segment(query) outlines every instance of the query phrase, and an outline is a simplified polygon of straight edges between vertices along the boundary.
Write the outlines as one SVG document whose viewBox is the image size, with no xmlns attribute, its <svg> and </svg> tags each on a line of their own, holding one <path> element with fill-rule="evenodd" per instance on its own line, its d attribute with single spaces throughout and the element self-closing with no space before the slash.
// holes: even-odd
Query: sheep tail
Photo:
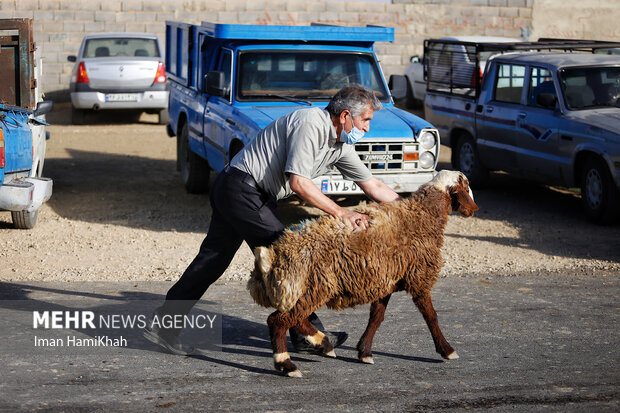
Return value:
<svg viewBox="0 0 620 413">
<path fill-rule="evenodd" d="M 272 307 L 282 312 L 286 312 L 292 309 L 304 292 L 306 278 L 304 273 L 299 276 L 287 276 L 281 271 L 273 271 L 273 267 L 275 256 L 273 249 L 262 247 L 257 247 L 254 252 L 255 258 L 255 267 L 247 284 L 247 288 L 255 302 L 260 305 L 266 307 Z"/>
<path fill-rule="evenodd" d="M 251 274 L 247 287 L 252 297 L 257 304 L 268 308 L 273 306 L 268 294 L 267 293 L 266 282 L 272 265 L 273 255 L 273 251 L 265 247 L 258 247 L 254 250 L 255 260 L 255 267 Z"/>
</svg>

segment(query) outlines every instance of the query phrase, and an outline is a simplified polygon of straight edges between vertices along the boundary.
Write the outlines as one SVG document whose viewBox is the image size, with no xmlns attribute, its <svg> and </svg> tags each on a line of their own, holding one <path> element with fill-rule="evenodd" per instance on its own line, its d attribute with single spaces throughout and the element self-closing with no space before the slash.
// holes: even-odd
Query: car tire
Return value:
<svg viewBox="0 0 620 413">
<path fill-rule="evenodd" d="M 169 114 L 168 109 L 162 109 L 161 111 L 160 109 L 158 123 L 163 125 L 167 124 L 170 118 L 169 119 Z"/>
<path fill-rule="evenodd" d="M 11 211 L 12 220 L 13 224 L 16 229 L 32 229 L 36 224 L 38 216 L 38 210 L 29 212 L 27 211 Z"/>
<path fill-rule="evenodd" d="M 600 224 L 609 224 L 615 222 L 620 216 L 620 192 L 616 186 L 606 164 L 601 158 L 595 157 L 591 157 L 586 160 L 581 171 L 581 194 L 582 204 L 588 217 L 594 222 Z"/>
<path fill-rule="evenodd" d="M 482 165 L 474 140 L 469 134 L 465 133 L 458 138 L 452 154 L 452 166 L 456 169 L 464 173 L 468 179 L 471 187 L 478 188 L 482 187 L 487 183 L 488 177 L 488 169 Z"/>
<path fill-rule="evenodd" d="M 405 102 L 407 108 L 418 108 L 422 107 L 423 101 L 419 100 L 414 97 L 412 82 L 408 77 L 406 77 L 407 83 L 406 101 Z"/>
<path fill-rule="evenodd" d="M 190 150 L 189 143 L 188 126 L 186 122 L 181 129 L 179 158 L 181 177 L 187 192 L 194 194 L 203 193 L 208 190 L 209 182 L 210 168 L 207 161 L 203 159 Z"/>
<path fill-rule="evenodd" d="M 84 124 L 85 118 L 85 110 L 79 109 L 76 108 L 72 106 L 71 113 L 71 120 L 72 124 L 76 125 L 80 125 Z"/>
</svg>

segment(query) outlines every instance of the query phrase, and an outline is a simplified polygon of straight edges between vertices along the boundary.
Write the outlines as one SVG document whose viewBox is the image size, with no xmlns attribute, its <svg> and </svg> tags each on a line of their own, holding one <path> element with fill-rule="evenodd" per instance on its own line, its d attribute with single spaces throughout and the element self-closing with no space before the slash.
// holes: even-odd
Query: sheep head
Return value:
<svg viewBox="0 0 620 413">
<path fill-rule="evenodd" d="M 434 177 L 430 184 L 438 189 L 442 190 L 450 196 L 450 206 L 452 212 L 458 212 L 466 217 L 470 217 L 479 209 L 473 198 L 473 194 L 469 186 L 468 180 L 462 172 L 458 171 L 452 171 L 442 170 Z"/>
</svg>

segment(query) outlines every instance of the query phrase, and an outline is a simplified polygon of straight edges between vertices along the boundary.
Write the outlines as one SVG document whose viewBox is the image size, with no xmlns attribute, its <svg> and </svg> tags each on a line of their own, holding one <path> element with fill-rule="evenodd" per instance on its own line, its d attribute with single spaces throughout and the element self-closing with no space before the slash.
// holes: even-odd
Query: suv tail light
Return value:
<svg viewBox="0 0 620 413">
<path fill-rule="evenodd" d="M 154 83 L 165 83 L 167 80 L 165 69 L 163 62 L 159 62 L 158 65 L 154 81 Z"/>
<path fill-rule="evenodd" d="M 80 62 L 79 66 L 78 67 L 77 74 L 76 83 L 89 83 L 89 81 L 84 62 Z"/>
<path fill-rule="evenodd" d="M 5 155 L 4 138 L 4 134 L 2 129 L 0 129 L 0 168 L 4 168 L 5 166 Z"/>
</svg>

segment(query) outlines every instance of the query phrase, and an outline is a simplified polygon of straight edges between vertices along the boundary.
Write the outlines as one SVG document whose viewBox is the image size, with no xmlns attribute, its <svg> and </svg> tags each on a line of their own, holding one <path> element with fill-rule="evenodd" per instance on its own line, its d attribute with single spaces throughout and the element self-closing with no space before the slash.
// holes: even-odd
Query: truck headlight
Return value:
<svg viewBox="0 0 620 413">
<path fill-rule="evenodd" d="M 435 156 L 430 152 L 427 151 L 419 155 L 419 163 L 421 168 L 426 169 L 432 168 L 434 164 L 435 160 Z"/>
<path fill-rule="evenodd" d="M 421 134 L 419 141 L 421 145 L 424 149 L 429 149 L 435 146 L 436 144 L 436 138 L 434 134 L 432 132 L 426 131 Z"/>
</svg>

